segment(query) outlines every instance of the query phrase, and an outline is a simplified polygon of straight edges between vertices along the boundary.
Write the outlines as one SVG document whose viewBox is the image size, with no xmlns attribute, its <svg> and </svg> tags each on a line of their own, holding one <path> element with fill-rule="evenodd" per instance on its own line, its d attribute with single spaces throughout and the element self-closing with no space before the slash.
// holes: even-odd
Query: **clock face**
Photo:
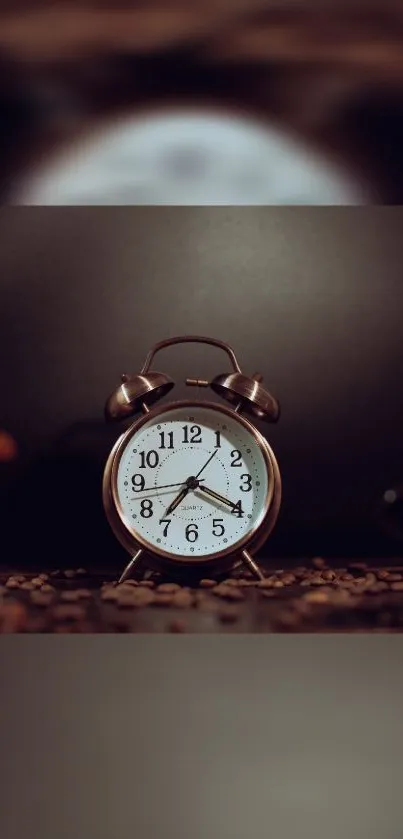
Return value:
<svg viewBox="0 0 403 839">
<path fill-rule="evenodd" d="M 265 519 L 273 493 L 273 471 L 267 445 L 264 440 L 247 421 L 227 413 L 224 408 L 187 404 L 172 407 L 141 423 L 140 427 L 124 437 L 116 455 L 112 472 L 112 481 L 115 505 L 126 528 L 144 548 L 168 558 L 199 559 L 229 553 L 245 545 Z"/>
<path fill-rule="evenodd" d="M 46 166 L 35 171 L 15 196 L 11 203 L 35 205 L 148 205 L 191 205 L 360 204 L 369 202 L 365 189 L 340 169 L 277 129 L 250 117 L 203 109 L 175 110 L 135 115 L 104 127 Z"/>
</svg>

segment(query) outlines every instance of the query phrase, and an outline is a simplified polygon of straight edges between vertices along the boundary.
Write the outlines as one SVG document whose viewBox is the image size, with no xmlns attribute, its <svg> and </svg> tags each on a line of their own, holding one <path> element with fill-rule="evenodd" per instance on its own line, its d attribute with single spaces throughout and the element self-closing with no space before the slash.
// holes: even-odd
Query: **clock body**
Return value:
<svg viewBox="0 0 403 839">
<path fill-rule="evenodd" d="M 244 549 L 253 554 L 263 544 L 277 521 L 281 498 L 281 480 L 277 461 L 269 444 L 253 423 L 230 408 L 220 404 L 194 400 L 167 403 L 150 411 L 133 424 L 120 436 L 110 454 L 104 471 L 103 500 L 107 518 L 116 536 L 125 549 L 133 555 L 140 549 L 144 550 L 149 568 L 180 574 L 187 573 L 202 574 L 224 571 L 239 565 Z"/>
</svg>

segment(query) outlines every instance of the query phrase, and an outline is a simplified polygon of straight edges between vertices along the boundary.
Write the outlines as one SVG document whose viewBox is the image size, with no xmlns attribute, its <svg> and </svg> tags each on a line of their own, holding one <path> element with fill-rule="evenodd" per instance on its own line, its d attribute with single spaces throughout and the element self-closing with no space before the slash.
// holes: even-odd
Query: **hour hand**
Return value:
<svg viewBox="0 0 403 839">
<path fill-rule="evenodd" d="M 236 506 L 236 504 L 221 495 L 215 491 L 206 486 L 199 485 L 198 489 L 202 492 L 209 496 L 234 509 Z"/>
<path fill-rule="evenodd" d="M 185 486 L 167 508 L 164 514 L 166 516 L 173 512 L 186 496 L 189 491 L 189 487 Z"/>
</svg>

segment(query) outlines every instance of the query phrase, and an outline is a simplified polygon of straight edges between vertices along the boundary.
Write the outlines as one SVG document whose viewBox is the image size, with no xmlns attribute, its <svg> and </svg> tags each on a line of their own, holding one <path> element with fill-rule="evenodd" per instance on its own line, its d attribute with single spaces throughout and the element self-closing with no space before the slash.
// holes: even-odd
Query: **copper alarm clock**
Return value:
<svg viewBox="0 0 403 839">
<path fill-rule="evenodd" d="M 103 481 L 103 502 L 107 518 L 117 538 L 131 557 L 121 576 L 121 582 L 144 564 L 150 569 L 176 576 L 183 575 L 209 576 L 232 571 L 243 563 L 260 579 L 264 576 L 253 556 L 269 536 L 277 520 L 281 499 L 281 481 L 278 463 L 268 442 L 252 420 L 276 423 L 280 413 L 278 401 L 262 386 L 260 374 L 248 377 L 242 372 L 232 348 L 219 340 L 196 336 L 181 336 L 162 341 L 150 349 L 140 374 L 123 376 L 120 386 L 108 399 L 105 412 L 108 421 L 135 419 L 118 439 L 107 460 Z M 232 371 L 217 376 L 211 381 L 188 378 L 185 385 L 210 389 L 230 405 L 201 399 L 191 399 L 154 405 L 174 388 L 174 381 L 164 373 L 149 370 L 155 354 L 168 346 L 189 342 L 209 344 L 225 351 L 232 365 Z"/>
</svg>

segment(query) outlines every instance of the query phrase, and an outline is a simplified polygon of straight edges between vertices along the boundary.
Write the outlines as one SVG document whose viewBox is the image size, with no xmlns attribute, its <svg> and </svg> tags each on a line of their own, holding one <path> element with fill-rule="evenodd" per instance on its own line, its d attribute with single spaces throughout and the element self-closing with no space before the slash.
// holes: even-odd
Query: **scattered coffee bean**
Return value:
<svg viewBox="0 0 403 839">
<path fill-rule="evenodd" d="M 180 590 L 181 589 L 180 585 L 179 585 L 175 583 L 162 583 L 157 586 L 157 592 L 162 594 L 164 593 L 171 594 Z"/>
<path fill-rule="evenodd" d="M 320 569 L 325 568 L 326 566 L 326 561 L 321 557 L 316 557 L 312 559 L 312 564 L 315 568 Z"/>
<path fill-rule="evenodd" d="M 389 573 L 387 580 L 392 583 L 392 582 L 396 582 L 403 581 L 403 575 L 398 573 Z"/>
<path fill-rule="evenodd" d="M 79 599 L 86 599 L 91 598 L 92 594 L 90 590 L 86 589 L 78 589 L 76 593 L 77 593 L 78 600 Z"/>
<path fill-rule="evenodd" d="M 205 578 L 201 580 L 199 584 L 201 588 L 212 588 L 216 586 L 216 581 L 206 578 Z"/>
<path fill-rule="evenodd" d="M 172 607 L 185 608 L 190 608 L 194 603 L 194 598 L 191 592 L 188 590 L 183 589 L 175 592 L 173 596 L 172 603 Z"/>
<path fill-rule="evenodd" d="M 366 571 L 368 567 L 367 563 L 363 562 L 352 562 L 351 564 L 350 562 L 348 568 L 354 571 Z"/>
<path fill-rule="evenodd" d="M 139 582 L 139 586 L 143 587 L 144 588 L 154 588 L 156 584 L 155 581 L 151 580 L 143 580 Z"/>
<path fill-rule="evenodd" d="M 305 601 L 309 602 L 320 603 L 328 603 L 330 598 L 329 597 L 329 593 L 324 591 L 312 591 L 303 595 Z"/>
<path fill-rule="evenodd" d="M 264 589 L 271 589 L 276 581 L 275 577 L 271 576 L 262 580 L 257 581 L 256 586 L 257 588 Z"/>
<path fill-rule="evenodd" d="M 43 592 L 52 592 L 55 590 L 54 587 L 47 583 L 46 583 L 42 585 L 41 590 Z"/>
<path fill-rule="evenodd" d="M 390 587 L 392 591 L 403 591 L 403 581 L 398 581 L 400 582 L 393 582 Z"/>
<path fill-rule="evenodd" d="M 121 591 L 118 596 L 117 602 L 118 606 L 125 607 L 145 607 L 153 603 L 155 599 L 155 594 L 150 589 L 137 587 L 139 588 L 126 589 L 126 591 Z"/>
<path fill-rule="evenodd" d="M 0 604 L 0 633 L 5 634 L 10 634 L 23 632 L 26 630 L 28 623 L 28 614 L 27 610 L 23 604 L 17 601 L 6 601 Z"/>
<path fill-rule="evenodd" d="M 60 597 L 61 601 L 72 602 L 76 602 L 79 598 L 77 591 L 73 590 L 71 591 L 65 591 L 61 592 Z"/>
<path fill-rule="evenodd" d="M 224 607 L 220 607 L 218 614 L 218 617 L 221 623 L 230 624 L 237 622 L 240 617 L 240 611 L 238 607 L 228 605 L 228 606 Z"/>
<path fill-rule="evenodd" d="M 52 613 L 53 618 L 57 621 L 77 621 L 82 619 L 85 615 L 85 610 L 81 606 L 77 605 L 66 605 L 58 605 L 53 608 Z"/>
<path fill-rule="evenodd" d="M 37 587 L 41 587 L 43 584 L 43 579 L 40 577 L 33 577 L 31 581 L 34 586 Z"/>
<path fill-rule="evenodd" d="M 287 586 L 295 583 L 296 582 L 296 578 L 294 574 L 288 572 L 281 575 L 281 582 L 283 582 L 283 584 Z"/>
<path fill-rule="evenodd" d="M 20 586 L 19 586 L 21 590 L 27 590 L 27 591 L 35 589 L 36 587 L 32 582 L 28 581 L 25 582 L 20 584 Z"/>
<path fill-rule="evenodd" d="M 119 596 L 119 593 L 116 588 L 109 588 L 111 589 L 106 589 L 101 592 L 100 596 L 103 601 L 110 601 L 112 602 L 117 600 Z"/>
<path fill-rule="evenodd" d="M 53 597 L 52 593 L 48 593 L 41 591 L 35 590 L 30 593 L 30 601 L 35 605 L 41 607 L 46 607 L 50 605 L 53 601 Z"/>
<path fill-rule="evenodd" d="M 20 587 L 20 583 L 16 580 L 12 578 L 10 578 L 6 581 L 5 586 L 8 589 L 16 589 Z"/>
<path fill-rule="evenodd" d="M 237 601 L 244 600 L 245 596 L 242 590 L 220 583 L 211 590 L 214 595 L 221 598 L 233 601 Z"/>
<path fill-rule="evenodd" d="M 153 601 L 153 605 L 160 607 L 169 606 L 172 604 L 174 595 L 169 593 L 156 593 Z"/>
<path fill-rule="evenodd" d="M 336 579 L 336 574 L 333 570 L 327 569 L 325 570 L 324 570 L 322 575 L 324 580 L 328 581 L 332 581 Z"/>
<path fill-rule="evenodd" d="M 168 623 L 168 631 L 171 633 L 185 633 L 186 631 L 186 623 L 182 620 L 178 619 L 174 619 Z"/>
</svg>

